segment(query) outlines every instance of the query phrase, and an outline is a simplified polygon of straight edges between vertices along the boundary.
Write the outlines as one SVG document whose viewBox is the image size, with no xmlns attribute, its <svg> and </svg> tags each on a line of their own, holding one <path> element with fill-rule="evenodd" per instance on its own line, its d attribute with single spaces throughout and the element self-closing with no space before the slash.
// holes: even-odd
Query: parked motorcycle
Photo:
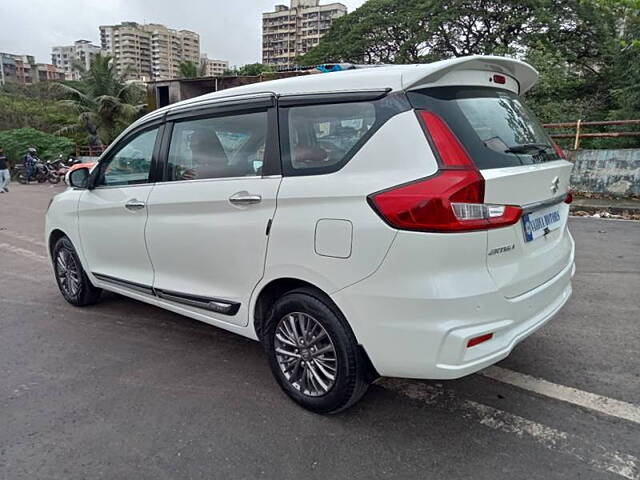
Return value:
<svg viewBox="0 0 640 480">
<path fill-rule="evenodd" d="M 55 184 L 59 183 L 61 179 L 63 179 L 70 168 L 63 162 L 62 157 L 60 157 L 53 161 L 46 161 L 45 166 L 48 172 L 47 179 L 50 183 Z"/>
<path fill-rule="evenodd" d="M 49 181 L 54 184 L 59 182 L 61 180 L 54 171 L 54 167 L 48 162 L 45 163 L 38 159 L 34 165 L 32 173 L 30 178 L 27 178 L 27 173 L 23 164 L 17 165 L 15 168 L 17 181 L 22 184 L 27 184 L 34 179 L 38 183 L 42 183 Z"/>
</svg>

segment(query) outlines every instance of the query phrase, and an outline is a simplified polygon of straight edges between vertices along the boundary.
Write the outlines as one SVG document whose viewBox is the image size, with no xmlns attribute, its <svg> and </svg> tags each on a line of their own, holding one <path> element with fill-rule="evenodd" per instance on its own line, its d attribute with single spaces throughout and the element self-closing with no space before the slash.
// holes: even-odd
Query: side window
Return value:
<svg viewBox="0 0 640 480">
<path fill-rule="evenodd" d="M 288 144 L 284 147 L 289 149 L 285 159 L 284 168 L 291 174 L 326 173 L 332 171 L 348 157 L 351 151 L 376 123 L 376 108 L 372 102 L 362 102 L 292 107 L 288 109 Z"/>
<path fill-rule="evenodd" d="M 151 163 L 158 129 L 156 128 L 141 133 L 132 139 L 118 150 L 108 161 L 107 165 L 103 168 L 98 185 L 112 186 L 140 184 L 148 182 L 151 168 Z"/>
<path fill-rule="evenodd" d="M 167 169 L 167 180 L 172 181 L 261 175 L 267 136 L 267 111 L 193 120 L 181 121 L 174 124 L 168 158 Z"/>
</svg>

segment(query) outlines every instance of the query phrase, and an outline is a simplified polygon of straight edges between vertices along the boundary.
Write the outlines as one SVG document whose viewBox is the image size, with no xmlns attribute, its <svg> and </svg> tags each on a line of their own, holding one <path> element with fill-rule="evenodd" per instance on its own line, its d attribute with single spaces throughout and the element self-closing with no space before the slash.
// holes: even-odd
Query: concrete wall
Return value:
<svg viewBox="0 0 640 480">
<path fill-rule="evenodd" d="M 570 152 L 569 157 L 574 163 L 571 179 L 572 189 L 577 192 L 588 192 L 623 197 L 640 196 L 640 149 L 620 149 L 616 150 L 581 150 Z"/>
</svg>

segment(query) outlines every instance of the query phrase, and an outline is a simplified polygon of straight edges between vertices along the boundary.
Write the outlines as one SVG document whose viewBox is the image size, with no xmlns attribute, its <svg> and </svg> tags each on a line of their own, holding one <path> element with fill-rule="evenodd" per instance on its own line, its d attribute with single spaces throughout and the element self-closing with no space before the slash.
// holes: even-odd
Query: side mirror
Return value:
<svg viewBox="0 0 640 480">
<path fill-rule="evenodd" d="M 69 171 L 67 175 L 66 183 L 74 188 L 84 189 L 88 188 L 88 182 L 90 174 L 90 168 L 82 167 Z"/>
</svg>

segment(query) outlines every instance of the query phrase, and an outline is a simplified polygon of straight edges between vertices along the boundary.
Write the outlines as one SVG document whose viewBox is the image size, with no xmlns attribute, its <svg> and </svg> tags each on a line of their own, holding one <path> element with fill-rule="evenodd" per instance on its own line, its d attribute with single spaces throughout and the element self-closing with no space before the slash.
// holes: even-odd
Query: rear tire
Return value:
<svg viewBox="0 0 640 480">
<path fill-rule="evenodd" d="M 52 184 L 58 184 L 60 181 L 60 177 L 58 174 L 52 173 L 48 175 L 48 181 Z"/>
<path fill-rule="evenodd" d="M 361 353 L 354 336 L 342 314 L 324 295 L 312 289 L 303 288 L 287 293 L 275 302 L 266 321 L 263 342 L 272 372 L 280 386 L 289 397 L 306 409 L 319 414 L 330 414 L 342 411 L 350 407 L 362 397 L 368 388 L 367 364 Z"/>
<path fill-rule="evenodd" d="M 17 181 L 21 184 L 28 184 L 28 181 L 25 173 L 23 172 L 19 172 L 17 176 Z"/>
<path fill-rule="evenodd" d="M 55 244 L 52 255 L 56 280 L 61 293 L 67 302 L 75 306 L 85 306 L 94 304 L 98 301 L 101 294 L 101 289 L 94 287 L 89 280 L 81 264 L 77 254 L 70 240 L 66 237 L 62 237 Z"/>
</svg>

